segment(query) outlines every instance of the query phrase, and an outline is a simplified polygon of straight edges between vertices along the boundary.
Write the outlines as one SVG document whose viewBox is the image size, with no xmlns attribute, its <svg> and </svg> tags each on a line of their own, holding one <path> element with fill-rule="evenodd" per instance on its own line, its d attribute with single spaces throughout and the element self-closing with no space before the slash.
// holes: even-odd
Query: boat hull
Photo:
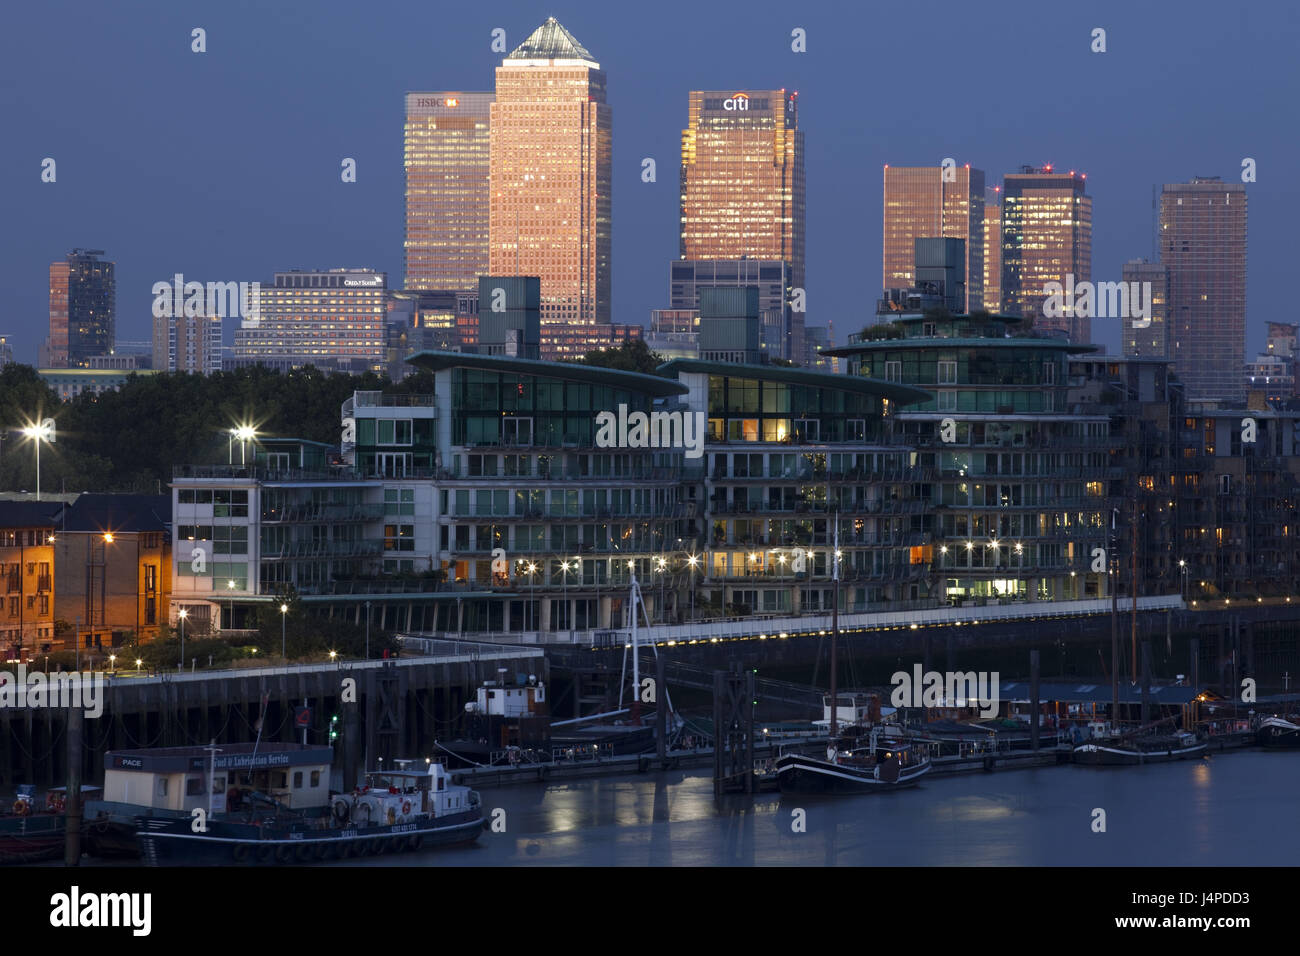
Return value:
<svg viewBox="0 0 1300 956">
<path fill-rule="evenodd" d="M 909 767 L 900 768 L 897 779 L 891 781 L 876 777 L 873 772 L 840 765 L 805 755 L 792 754 L 781 757 L 776 764 L 776 776 L 779 790 L 784 793 L 849 793 L 880 792 L 903 789 L 915 786 L 919 778 L 929 771 L 931 765 L 928 761 Z"/>
<path fill-rule="evenodd" d="M 434 819 L 429 818 L 401 824 L 354 827 L 323 830 L 306 830 L 217 823 L 209 825 L 208 834 L 192 833 L 190 820 L 143 819 L 136 835 L 143 863 L 153 866 L 268 865 L 301 865 L 393 853 L 419 852 L 430 849 L 475 841 L 483 830 L 483 814 L 477 809 Z"/>
<path fill-rule="evenodd" d="M 17 816 L 0 818 L 0 865 L 10 865 L 36 862 L 61 858 L 64 850 L 66 835 L 66 819 L 63 815 L 38 814 L 24 817 Z"/>
<path fill-rule="evenodd" d="M 1135 747 L 1115 744 L 1102 744 L 1088 743 L 1074 748 L 1071 755 L 1074 763 L 1086 766 L 1123 766 L 1170 762 L 1179 760 L 1200 758 L 1205 755 L 1207 749 L 1205 743 L 1198 743 L 1188 747 L 1170 748 L 1160 748 L 1148 750 Z"/>
<path fill-rule="evenodd" d="M 1300 727 L 1290 728 L 1265 724 L 1258 730 L 1257 739 L 1260 746 L 1270 749 L 1300 749 Z"/>
</svg>

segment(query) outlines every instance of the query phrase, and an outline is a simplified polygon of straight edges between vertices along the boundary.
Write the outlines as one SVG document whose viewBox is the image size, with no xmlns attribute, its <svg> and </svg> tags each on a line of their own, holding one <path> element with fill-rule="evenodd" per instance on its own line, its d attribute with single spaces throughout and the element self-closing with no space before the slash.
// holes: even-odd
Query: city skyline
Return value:
<svg viewBox="0 0 1300 956">
<path fill-rule="evenodd" d="M 1112 116 L 1125 130 L 1099 151 L 1095 136 L 1063 131 L 1048 141 L 1019 132 L 1004 113 L 976 103 L 962 115 L 961 132 L 941 134 L 918 126 L 909 137 L 864 138 L 856 123 L 882 123 L 883 106 L 867 102 L 849 123 L 836 108 L 835 90 L 846 78 L 833 61 L 842 44 L 836 20 L 812 13 L 799 24 L 809 31 L 809 53 L 792 53 L 787 32 L 750 25 L 737 28 L 735 43 L 719 47 L 692 35 L 678 40 L 706 61 L 685 77 L 662 65 L 647 74 L 655 44 L 631 41 L 619 17 L 557 10 L 556 15 L 590 49 L 600 50 L 602 70 L 610 76 L 610 104 L 622 117 L 614 152 L 614 255 L 624 264 L 613 287 L 613 320 L 640 325 L 662 302 L 662 268 L 634 270 L 636 261 L 660 262 L 672 253 L 677 177 L 673 175 L 681 123 L 681 99 L 689 90 L 766 82 L 801 90 L 809 104 L 799 126 L 810 130 L 808 255 L 818 277 L 808 309 L 818 327 L 833 318 L 842 337 L 872 320 L 855 290 L 853 261 L 873 246 L 879 199 L 862 186 L 863 170 L 889 163 L 930 165 L 955 152 L 983 170 L 994 183 L 1026 158 L 1043 163 L 1064 158 L 1089 171 L 1089 192 L 1098 203 L 1093 272 L 1096 279 L 1118 278 L 1123 263 L 1151 251 L 1150 186 L 1214 174 L 1235 182 L 1242 157 L 1254 156 L 1266 172 L 1269 139 L 1275 156 L 1288 131 L 1256 130 L 1228 152 L 1234 133 L 1193 136 L 1208 125 L 1188 119 L 1188 103 L 1174 103 L 1166 122 L 1180 134 L 1119 163 L 1122 144 L 1146 126 L 1148 115 Z M 87 204 L 87 162 L 55 143 L 43 151 L 60 159 L 58 182 L 49 184 L 16 169 L 8 184 L 21 206 L 70 203 L 56 215 L 27 214 L 36 232 L 6 256 L 6 283 L 19 294 L 17 314 L 30 314 L 32 278 L 25 266 L 31 245 L 45 263 L 75 244 L 108 248 L 119 270 L 119 325 L 122 338 L 149 338 L 149 286 L 177 271 L 222 281 L 265 277 L 282 268 L 324 269 L 355 263 L 402 275 L 401 174 L 393 106 L 380 110 L 388 131 L 365 153 L 368 119 L 347 110 L 330 125 L 326 147 L 324 127 L 308 132 L 309 145 L 322 156 L 296 159 L 295 182 L 287 184 L 273 167 L 238 159 L 216 178 L 218 194 L 236 179 L 249 197 L 227 205 L 270 219 L 239 242 L 217 241 L 229 228 L 187 232 L 182 242 L 171 235 L 160 249 L 151 235 L 121 231 L 129 224 L 125 215 L 105 215 L 117 200 L 102 190 Z M 386 71 L 359 84 L 389 105 L 408 90 L 486 87 L 490 68 L 504 55 L 488 48 L 498 20 L 512 49 L 543 17 L 515 10 L 464 23 L 466 33 L 477 29 L 476 53 L 449 48 L 436 70 L 420 67 Z M 1187 35 L 1164 21 L 1159 36 L 1149 15 L 1135 12 L 1112 26 L 1112 52 L 1091 55 L 1082 29 L 1077 63 L 1116 66 L 1115 77 L 1094 69 L 1100 91 L 1150 73 L 1113 41 L 1121 26 L 1154 44 L 1182 70 L 1193 68 L 1174 40 Z M 1294 185 L 1262 174 L 1246 191 L 1269 194 L 1251 227 L 1258 237 L 1248 281 L 1259 284 L 1278 252 L 1281 215 L 1268 213 L 1294 200 Z M 209 193 L 212 169 L 201 162 L 160 177 L 161 196 Z M 1247 355 L 1261 348 L 1270 295 L 1248 295 L 1254 309 L 1244 346 Z M 27 321 L 16 323 L 13 340 L 18 361 L 31 361 L 37 344 Z M 181 72 L 214 57 L 212 45 L 204 61 L 185 45 L 168 54 L 167 69 Z M 276 20 L 268 26 L 294 64 L 307 55 Z M 360 172 L 355 185 L 338 182 L 337 161 L 356 153 Z M 109 180 L 126 179 L 128 195 L 147 196 L 118 160 L 110 162 Z M 18 131 L 26 142 L 44 142 L 39 123 L 27 118 Z M 1074 27 L 1044 10 L 1041 24 L 1066 37 Z M 656 182 L 642 183 L 640 159 L 648 155 L 659 163 Z M 1101 327 L 1093 337 L 1118 353 L 1118 328 Z M 197 206 L 219 225 L 226 214 L 207 198 Z M 331 85 L 316 69 L 305 72 L 326 93 Z M 1218 37 L 1222 43 L 1243 42 L 1240 28 Z M 375 195 L 382 180 L 386 203 Z"/>
</svg>

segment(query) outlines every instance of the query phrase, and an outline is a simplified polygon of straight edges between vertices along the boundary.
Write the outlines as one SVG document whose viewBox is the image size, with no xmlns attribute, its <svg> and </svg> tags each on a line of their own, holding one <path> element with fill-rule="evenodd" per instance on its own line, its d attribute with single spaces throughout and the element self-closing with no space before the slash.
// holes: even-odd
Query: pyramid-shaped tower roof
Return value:
<svg viewBox="0 0 1300 956">
<path fill-rule="evenodd" d="M 594 57 L 568 30 L 553 17 L 550 17 L 521 44 L 507 56 L 506 60 L 582 60 L 594 63 Z"/>
</svg>

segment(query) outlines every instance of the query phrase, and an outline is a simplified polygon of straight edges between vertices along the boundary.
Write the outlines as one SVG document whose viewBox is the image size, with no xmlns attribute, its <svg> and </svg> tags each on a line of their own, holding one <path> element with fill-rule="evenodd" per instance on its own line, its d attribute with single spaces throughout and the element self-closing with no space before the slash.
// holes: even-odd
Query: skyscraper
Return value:
<svg viewBox="0 0 1300 956">
<path fill-rule="evenodd" d="M 404 145 L 406 187 L 405 258 L 405 289 L 466 292 L 477 288 L 477 276 L 487 273 L 489 258 L 490 107 L 495 95 L 482 92 L 415 92 L 406 94 Z"/>
<path fill-rule="evenodd" d="M 490 275 L 540 277 L 543 343 L 548 324 L 607 325 L 611 319 L 612 110 L 605 102 L 606 77 L 590 53 L 556 20 L 551 17 L 506 58 L 496 72 L 496 96 L 490 108 Z"/>
<path fill-rule="evenodd" d="M 688 126 L 682 133 L 680 258 L 687 260 L 732 259 L 750 258 L 788 261 L 794 288 L 805 287 L 805 208 L 804 135 L 797 127 L 798 93 L 783 90 L 693 91 L 689 94 Z"/>
<path fill-rule="evenodd" d="M 1052 282 L 1066 284 L 1070 274 L 1075 284 L 1091 280 L 1091 242 L 1092 220 L 1091 197 L 1086 195 L 1086 175 L 1071 170 L 1067 173 L 1054 172 L 1050 164 L 1038 169 L 1025 165 L 1020 172 L 1004 177 L 1002 209 L 1002 300 L 1004 313 L 1032 319 L 1035 329 L 1065 332 L 1072 343 L 1091 343 L 1091 318 L 1073 313 L 1056 318 L 1044 317 L 1045 286 Z"/>
<path fill-rule="evenodd" d="M 1141 301 L 1150 302 L 1151 315 L 1146 318 L 1122 318 L 1121 341 L 1122 353 L 1125 357 L 1170 360 L 1168 341 L 1168 275 L 1164 265 L 1150 262 L 1144 259 L 1135 259 L 1125 263 L 1122 269 L 1122 280 L 1133 290 L 1133 283 L 1150 283 L 1151 291 L 1149 299 L 1144 297 Z M 1129 301 L 1135 301 L 1130 292 Z"/>
<path fill-rule="evenodd" d="M 976 311 L 984 305 L 984 230 L 983 219 L 985 174 L 967 164 L 963 166 L 908 167 L 888 166 L 884 167 L 882 289 L 907 289 L 914 285 L 914 240 L 918 238 L 959 238 L 966 242 L 965 311 Z"/>
<path fill-rule="evenodd" d="M 984 247 L 983 278 L 983 292 L 984 308 L 993 313 L 998 313 L 1002 310 L 1001 287 L 1001 273 L 1002 265 L 1001 246 L 1002 238 L 1001 187 L 986 187 L 983 217 Z"/>
<path fill-rule="evenodd" d="M 1246 300 L 1247 200 L 1244 183 L 1224 183 L 1217 177 L 1195 177 L 1189 183 L 1164 185 L 1160 200 L 1160 254 L 1169 277 L 1170 357 L 1190 399 L 1238 401 L 1245 397 L 1241 371 L 1244 363 Z"/>
<path fill-rule="evenodd" d="M 77 248 L 68 254 L 64 261 L 51 263 L 49 272 L 50 284 L 49 337 L 42 349 L 40 365 L 51 368 L 85 368 L 90 356 L 106 354 L 112 350 L 115 338 L 115 263 L 100 260 L 104 250 L 89 250 Z"/>
</svg>

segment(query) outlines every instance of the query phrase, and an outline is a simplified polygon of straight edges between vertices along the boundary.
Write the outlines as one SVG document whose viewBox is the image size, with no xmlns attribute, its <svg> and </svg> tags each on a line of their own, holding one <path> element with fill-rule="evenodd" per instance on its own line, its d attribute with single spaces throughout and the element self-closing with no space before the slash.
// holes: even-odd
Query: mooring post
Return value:
<svg viewBox="0 0 1300 956">
<path fill-rule="evenodd" d="M 68 709 L 67 739 L 68 770 L 67 791 L 65 803 L 65 865 L 74 867 L 80 865 L 82 812 L 81 799 L 83 755 L 82 751 L 83 725 L 83 709 L 75 704 Z M 89 678 L 83 674 L 79 679 L 84 681 Z"/>
<path fill-rule="evenodd" d="M 1190 639 L 1190 665 L 1191 687 L 1196 690 L 1200 691 L 1199 664 L 1200 644 L 1198 636 Z"/>
<path fill-rule="evenodd" d="M 715 798 L 721 797 L 723 790 L 723 751 L 725 739 L 723 729 L 723 698 L 726 678 L 723 671 L 714 671 L 713 717 L 713 778 Z"/>
<path fill-rule="evenodd" d="M 1144 726 L 1150 721 L 1151 699 L 1151 676 L 1150 645 L 1149 641 L 1142 641 L 1141 646 L 1142 695 L 1141 704 L 1141 721 Z"/>
<path fill-rule="evenodd" d="M 656 755 L 660 762 L 664 761 L 666 756 L 667 708 L 666 681 L 666 661 L 664 655 L 658 653 L 656 657 L 655 678 L 656 734 Z"/>
<path fill-rule="evenodd" d="M 1034 648 L 1030 653 L 1030 734 L 1031 750 L 1036 751 L 1040 749 L 1040 652 Z"/>
</svg>

